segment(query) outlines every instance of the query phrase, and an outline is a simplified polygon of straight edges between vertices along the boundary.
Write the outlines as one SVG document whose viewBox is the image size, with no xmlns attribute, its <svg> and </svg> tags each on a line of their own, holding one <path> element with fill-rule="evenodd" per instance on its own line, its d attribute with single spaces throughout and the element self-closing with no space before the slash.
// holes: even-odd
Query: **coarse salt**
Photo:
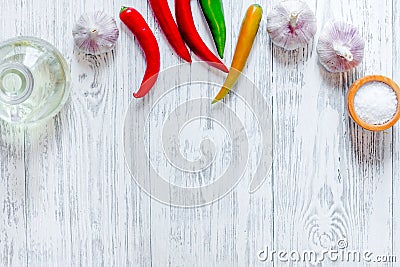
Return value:
<svg viewBox="0 0 400 267">
<path fill-rule="evenodd" d="M 368 82 L 361 87 L 357 92 L 354 98 L 354 107 L 355 111 L 360 119 L 366 123 L 372 125 L 381 125 L 386 123 L 391 120 L 394 116 L 397 110 L 398 101 L 397 96 L 394 90 L 389 86 L 385 83 L 381 82 Z"/>
</svg>

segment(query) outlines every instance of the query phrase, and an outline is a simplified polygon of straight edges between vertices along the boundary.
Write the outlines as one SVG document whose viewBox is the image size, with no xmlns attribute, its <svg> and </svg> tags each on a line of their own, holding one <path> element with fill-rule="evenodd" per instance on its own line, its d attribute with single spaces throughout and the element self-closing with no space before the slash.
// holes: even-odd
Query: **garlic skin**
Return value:
<svg viewBox="0 0 400 267">
<path fill-rule="evenodd" d="M 119 35 L 119 31 L 117 27 L 115 19 L 108 15 L 102 11 L 97 11 L 92 13 L 86 13 L 81 16 L 74 27 L 72 32 L 74 40 L 75 45 L 79 51 L 87 54 L 96 55 L 107 52 L 113 49 L 117 40 Z"/>
<path fill-rule="evenodd" d="M 274 44 L 287 50 L 292 50 L 306 46 L 313 38 L 317 30 L 316 18 L 313 12 L 305 2 L 289 0 L 291 1 L 284 1 L 274 7 L 267 17 L 267 30 Z"/>
<path fill-rule="evenodd" d="M 365 43 L 358 30 L 355 26 L 344 22 L 334 22 L 326 25 L 322 31 L 317 46 L 317 51 L 320 63 L 330 72 L 345 72 L 359 65 L 363 61 Z"/>
</svg>

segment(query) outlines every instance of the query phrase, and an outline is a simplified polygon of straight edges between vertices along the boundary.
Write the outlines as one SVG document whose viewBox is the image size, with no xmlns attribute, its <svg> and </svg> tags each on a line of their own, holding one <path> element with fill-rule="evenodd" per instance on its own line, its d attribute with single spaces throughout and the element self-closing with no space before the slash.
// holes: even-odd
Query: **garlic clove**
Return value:
<svg viewBox="0 0 400 267">
<path fill-rule="evenodd" d="M 305 2 L 289 0 L 291 1 L 284 1 L 274 7 L 267 17 L 267 30 L 274 44 L 287 50 L 292 50 L 306 46 L 313 38 L 317 30 L 316 18 L 313 12 Z"/>
<path fill-rule="evenodd" d="M 102 11 L 95 11 L 97 12 L 83 14 L 79 19 L 74 27 L 72 32 L 74 40 L 75 45 L 79 51 L 88 54 L 96 55 L 107 52 L 113 49 L 117 40 L 119 35 L 119 31 L 117 27 L 115 19 L 108 15 Z"/>
<path fill-rule="evenodd" d="M 344 22 L 334 22 L 326 25 L 322 31 L 317 46 L 317 51 L 320 63 L 330 72 L 345 72 L 357 66 L 362 62 L 364 55 L 364 50 L 365 44 L 363 39 L 355 26 Z"/>
</svg>

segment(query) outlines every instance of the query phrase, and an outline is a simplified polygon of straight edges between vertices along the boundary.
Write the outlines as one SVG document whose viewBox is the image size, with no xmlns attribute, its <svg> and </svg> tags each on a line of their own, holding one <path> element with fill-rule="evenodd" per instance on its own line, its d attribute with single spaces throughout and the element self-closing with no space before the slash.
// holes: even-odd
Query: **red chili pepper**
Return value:
<svg viewBox="0 0 400 267">
<path fill-rule="evenodd" d="M 147 67 L 139 90 L 132 95 L 136 98 L 140 98 L 145 96 L 154 85 L 157 80 L 160 69 L 160 53 L 158 44 L 156 38 L 143 17 L 138 11 L 133 8 L 129 7 L 121 7 L 120 13 L 120 17 L 121 21 L 125 24 L 135 36 L 143 50 L 146 58 Z"/>
<path fill-rule="evenodd" d="M 190 54 L 181 36 L 177 26 L 174 20 L 170 9 L 167 0 L 149 0 L 150 5 L 157 20 L 168 41 L 177 54 L 182 58 L 188 62 L 192 62 Z"/>
<path fill-rule="evenodd" d="M 190 4 L 190 0 L 175 0 L 175 6 L 176 18 L 178 26 L 183 38 L 191 50 L 198 56 L 212 66 L 221 70 L 228 73 L 228 69 L 209 49 L 203 41 L 200 36 L 195 27 Z"/>
</svg>

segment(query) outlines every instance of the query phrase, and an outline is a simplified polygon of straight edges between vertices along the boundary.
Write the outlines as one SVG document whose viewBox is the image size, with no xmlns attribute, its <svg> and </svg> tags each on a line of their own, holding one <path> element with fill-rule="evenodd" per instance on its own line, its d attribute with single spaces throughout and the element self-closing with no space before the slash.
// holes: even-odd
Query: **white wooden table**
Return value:
<svg viewBox="0 0 400 267">
<path fill-rule="evenodd" d="M 349 249 L 372 252 L 376 255 L 397 255 L 397 263 L 335 262 L 326 260 L 319 266 L 400 266 L 400 142 L 398 126 L 383 133 L 371 133 L 358 128 L 348 117 L 344 98 L 349 85 L 359 77 L 369 74 L 383 74 L 400 82 L 399 48 L 400 2 L 393 0 L 306 0 L 318 17 L 318 33 L 326 22 L 334 20 L 348 21 L 358 26 L 366 41 L 365 60 L 356 70 L 346 74 L 328 74 L 318 64 L 314 45 L 292 52 L 286 52 L 272 45 L 266 31 L 266 14 L 277 1 L 256 0 L 265 8 L 264 18 L 249 61 L 244 73 L 261 89 L 273 112 L 274 162 L 272 174 L 257 192 L 249 194 L 246 181 L 242 181 L 229 194 L 210 205 L 197 208 L 177 208 L 152 199 L 140 189 L 130 174 L 124 159 L 123 128 L 132 93 L 141 81 L 145 65 L 144 57 L 136 42 L 118 19 L 120 5 L 131 5 L 143 13 L 160 43 L 163 69 L 182 62 L 172 53 L 146 1 L 66 0 L 13 0 L 0 2 L 0 23 L 1 41 L 19 35 L 38 36 L 54 44 L 65 56 L 71 68 L 72 83 L 70 100 L 58 116 L 40 127 L 32 129 L 13 128 L 4 123 L 0 123 L 0 266 L 272 266 L 272 262 L 261 262 L 257 254 L 267 246 L 271 250 L 335 249 L 339 240 L 347 242 Z M 79 56 L 73 49 L 71 30 L 80 13 L 101 9 L 116 17 L 121 31 L 115 52 L 96 58 Z M 225 63 L 230 64 L 241 20 L 250 1 L 224 1 L 228 33 Z M 192 1 L 195 20 L 200 32 L 209 47 L 214 47 L 196 1 Z M 274 266 L 308 266 L 305 262 L 282 262 L 275 258 Z"/>
</svg>

